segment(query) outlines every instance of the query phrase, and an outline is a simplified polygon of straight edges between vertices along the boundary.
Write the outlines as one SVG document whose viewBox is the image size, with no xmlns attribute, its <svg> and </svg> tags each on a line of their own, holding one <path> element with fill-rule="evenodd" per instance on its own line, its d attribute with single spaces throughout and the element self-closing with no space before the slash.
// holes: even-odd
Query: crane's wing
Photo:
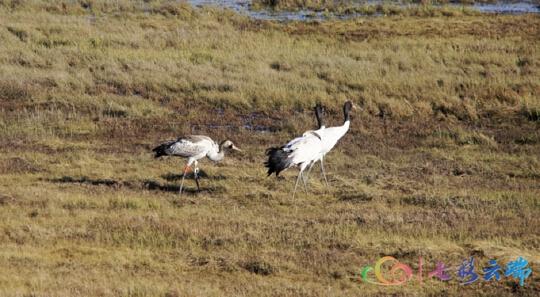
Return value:
<svg viewBox="0 0 540 297">
<path fill-rule="evenodd" d="M 187 135 L 187 136 L 179 138 L 178 140 L 182 139 L 192 141 L 190 142 L 197 143 L 210 142 L 214 142 L 210 137 L 202 135 Z"/>
<path fill-rule="evenodd" d="M 283 171 L 292 166 L 314 161 L 320 154 L 322 150 L 321 137 L 315 133 L 307 132 L 302 136 L 296 138 L 279 148 L 275 147 L 269 148 L 266 152 L 268 159 L 265 163 L 265 165 L 268 169 L 268 176 L 275 172 L 277 177 L 281 171 Z"/>
<path fill-rule="evenodd" d="M 322 150 L 322 143 L 319 135 L 315 133 L 307 133 L 301 137 L 298 137 L 292 140 L 284 146 L 282 147 L 283 151 L 287 153 L 290 160 L 295 164 L 297 164 L 309 161 L 313 161 Z"/>
<path fill-rule="evenodd" d="M 316 130 L 309 130 L 305 132 L 304 131 L 303 137 L 305 137 L 311 135 L 315 136 L 321 140 L 322 140 L 322 132 L 323 132 L 325 128 L 323 126 L 323 128 Z"/>
<path fill-rule="evenodd" d="M 202 154 L 206 154 L 207 149 L 204 143 L 198 142 L 193 142 L 192 140 L 188 139 L 181 138 L 171 145 L 170 148 L 172 154 L 184 157 L 190 157 Z"/>
<path fill-rule="evenodd" d="M 204 139 L 198 139 L 190 136 L 177 139 L 178 140 L 171 141 L 164 143 L 157 147 L 153 149 L 156 158 L 160 156 L 167 155 L 171 155 L 183 157 L 192 157 L 200 155 L 205 155 L 208 149 L 209 142 Z"/>
<path fill-rule="evenodd" d="M 185 137 L 182 138 L 188 140 L 200 146 L 204 146 L 207 154 L 210 150 L 211 151 L 219 152 L 219 145 L 214 140 L 207 136 L 201 135 L 189 135 Z"/>
<path fill-rule="evenodd" d="M 286 151 L 293 151 L 297 149 L 306 145 L 317 143 L 321 142 L 321 137 L 317 130 L 313 130 L 311 131 L 306 131 L 302 136 L 294 138 L 294 139 L 290 141 L 281 148 L 285 150 Z"/>
</svg>

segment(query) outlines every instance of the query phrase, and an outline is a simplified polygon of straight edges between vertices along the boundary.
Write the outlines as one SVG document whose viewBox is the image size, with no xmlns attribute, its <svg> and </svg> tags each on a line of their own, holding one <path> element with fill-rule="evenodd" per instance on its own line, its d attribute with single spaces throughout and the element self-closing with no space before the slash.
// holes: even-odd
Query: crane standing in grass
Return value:
<svg viewBox="0 0 540 297">
<path fill-rule="evenodd" d="M 200 192 L 198 160 L 206 157 L 215 162 L 221 161 L 224 157 L 226 151 L 233 150 L 242 151 L 234 145 L 232 141 L 226 140 L 219 145 L 209 137 L 200 135 L 189 135 L 191 136 L 182 137 L 175 140 L 166 142 L 154 148 L 155 158 L 163 156 L 177 156 L 189 159 L 183 170 L 182 179 L 179 191 L 181 196 L 182 192 L 185 176 L 191 169 L 194 172 L 194 176 L 198 190 Z M 194 164 L 195 169 L 190 168 Z"/>
<path fill-rule="evenodd" d="M 309 166 L 308 172 L 306 174 L 306 183 L 310 172 L 314 164 L 318 161 L 320 161 L 321 171 L 326 184 L 328 187 L 328 183 L 324 167 L 324 158 L 327 153 L 330 152 L 340 139 L 346 134 L 349 129 L 350 125 L 350 114 L 351 110 L 356 109 L 355 105 L 350 101 L 346 101 L 343 106 L 344 120 L 343 125 L 334 127 L 324 128 L 324 127 L 322 116 L 322 109 L 318 112 L 316 112 L 316 117 L 319 124 L 319 127 L 323 127 L 322 129 L 316 130 L 321 137 L 322 145 L 322 149 L 320 153 L 319 158 L 315 159 Z"/>
<path fill-rule="evenodd" d="M 295 197 L 295 193 L 301 177 L 304 185 L 304 189 L 307 193 L 306 179 L 304 178 L 303 173 L 310 164 L 319 158 L 323 148 L 320 133 L 320 131 L 325 129 L 321 120 L 322 108 L 319 104 L 315 109 L 316 116 L 318 120 L 319 128 L 318 130 L 306 131 L 303 135 L 292 140 L 283 146 L 269 148 L 266 152 L 268 159 L 265 163 L 265 165 L 268 169 L 268 177 L 274 172 L 278 177 L 280 172 L 297 165 L 300 169 L 293 192 L 293 198 Z"/>
</svg>

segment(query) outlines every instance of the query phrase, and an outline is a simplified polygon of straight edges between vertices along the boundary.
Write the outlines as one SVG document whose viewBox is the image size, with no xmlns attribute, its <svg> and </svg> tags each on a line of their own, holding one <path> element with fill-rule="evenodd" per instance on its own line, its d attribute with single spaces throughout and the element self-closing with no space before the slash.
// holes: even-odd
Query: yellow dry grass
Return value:
<svg viewBox="0 0 540 297">
<path fill-rule="evenodd" d="M 506 16 L 466 15 L 423 17 L 402 16 L 336 21 L 286 24 L 253 20 L 210 8 L 195 10 L 188 5 L 165 1 L 0 1 L 0 296 L 514 296 L 536 296 L 540 288 L 540 218 L 540 115 L 540 18 L 536 15 Z M 315 167 L 309 192 L 291 200 L 294 172 L 285 172 L 285 179 L 265 178 L 264 149 L 315 127 L 310 108 L 317 100 L 328 106 L 328 123 L 335 125 L 341 122 L 341 104 L 349 98 L 364 109 L 353 114 L 351 130 L 327 158 L 331 188 L 325 188 Z M 381 287 L 357 282 L 360 268 L 388 254 L 415 268 L 420 255 L 430 270 L 438 259 L 455 266 L 471 255 L 475 256 L 478 269 L 495 257 L 503 264 L 520 255 L 529 259 L 534 273 L 521 288 L 512 279 L 463 286 L 455 279 L 446 284 L 435 280 L 395 287 Z M 201 163 L 208 176 L 202 180 L 204 191 L 196 195 L 190 179 L 184 197 L 177 196 L 181 159 L 153 160 L 149 150 L 161 141 L 188 133 L 203 133 L 220 140 L 230 138 L 246 152 L 228 156 L 222 164 Z"/>
</svg>

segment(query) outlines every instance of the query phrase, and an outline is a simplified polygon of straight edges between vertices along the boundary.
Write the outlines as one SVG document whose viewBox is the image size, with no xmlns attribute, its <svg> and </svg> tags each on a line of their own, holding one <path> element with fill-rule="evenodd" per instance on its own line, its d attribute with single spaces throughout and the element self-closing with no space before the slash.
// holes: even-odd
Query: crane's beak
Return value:
<svg viewBox="0 0 540 297">
<path fill-rule="evenodd" d="M 232 149 L 236 151 L 242 152 L 242 150 L 237 147 L 234 145 L 233 144 Z"/>
</svg>

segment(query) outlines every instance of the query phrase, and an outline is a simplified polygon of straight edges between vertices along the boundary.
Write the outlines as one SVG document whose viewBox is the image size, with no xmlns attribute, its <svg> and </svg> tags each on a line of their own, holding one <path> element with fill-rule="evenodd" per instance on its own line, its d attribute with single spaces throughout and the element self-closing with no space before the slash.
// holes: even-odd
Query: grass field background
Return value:
<svg viewBox="0 0 540 297">
<path fill-rule="evenodd" d="M 25 1 L 0 1 L 0 271 L 0 296 L 537 296 L 540 291 L 540 54 L 540 17 L 536 15 L 483 15 L 448 9 L 451 15 L 431 7 L 432 12 L 340 21 L 280 23 L 254 20 L 214 8 L 194 9 L 188 5 L 171 1 Z M 265 148 L 278 145 L 316 126 L 311 107 L 318 101 L 327 106 L 327 123 L 338 126 L 342 120 L 341 105 L 349 98 L 362 108 L 352 114 L 351 130 L 326 158 L 330 187 L 322 185 L 317 166 L 312 173 L 309 192 L 291 196 L 296 171 L 285 172 L 284 179 L 267 178 L 263 164 Z M 357 282 L 360 269 L 389 254 L 417 270 L 418 257 L 425 259 L 425 271 L 433 269 L 437 259 L 453 266 L 474 255 L 478 272 L 493 257 L 503 264 L 521 255 L 528 259 L 534 272 L 522 288 L 512 279 L 461 286 L 454 275 L 449 283 L 432 280 L 392 288 Z M 193 180 L 187 180 L 187 192 L 181 198 L 177 194 L 183 159 L 153 160 L 150 149 L 162 141 L 186 134 L 206 134 L 217 140 L 232 139 L 245 153 L 228 155 L 222 164 L 200 163 L 208 177 L 202 179 L 203 193 L 196 194 Z"/>
</svg>

